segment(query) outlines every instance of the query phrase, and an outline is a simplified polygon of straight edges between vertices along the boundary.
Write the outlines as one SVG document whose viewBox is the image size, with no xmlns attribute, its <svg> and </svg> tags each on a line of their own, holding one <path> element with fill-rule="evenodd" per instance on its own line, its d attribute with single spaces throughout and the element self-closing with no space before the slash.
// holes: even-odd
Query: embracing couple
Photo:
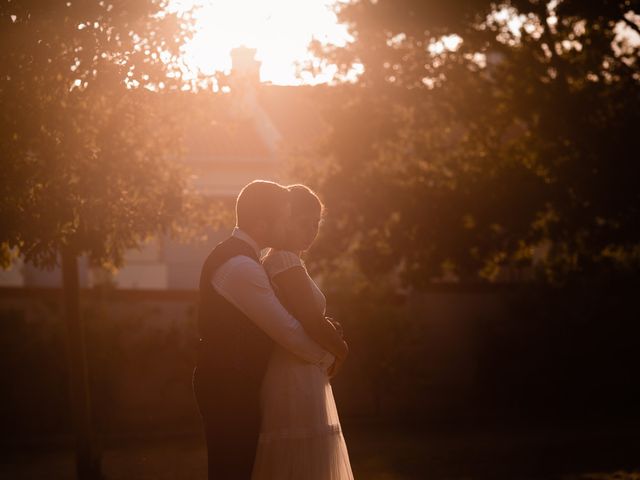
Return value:
<svg viewBox="0 0 640 480">
<path fill-rule="evenodd" d="M 348 348 L 343 339 L 340 324 L 325 316 L 326 299 L 307 272 L 299 254 L 309 248 L 317 234 L 324 207 L 316 195 L 305 185 L 282 186 L 268 181 L 254 181 L 241 190 L 236 203 L 236 227 L 231 236 L 217 245 L 205 260 L 200 277 L 198 324 L 200 336 L 197 364 L 194 374 L 194 391 L 204 424 L 208 453 L 208 479 L 335 480 L 354 479 L 329 379 L 336 374 L 347 355 Z M 261 250 L 268 247 L 268 253 L 260 259 Z"/>
</svg>

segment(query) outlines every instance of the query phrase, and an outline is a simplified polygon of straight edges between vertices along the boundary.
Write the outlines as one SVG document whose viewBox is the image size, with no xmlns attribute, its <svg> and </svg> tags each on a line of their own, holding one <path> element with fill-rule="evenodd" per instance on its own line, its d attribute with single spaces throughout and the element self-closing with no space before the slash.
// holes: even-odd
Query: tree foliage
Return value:
<svg viewBox="0 0 640 480">
<path fill-rule="evenodd" d="M 537 273 L 547 280 L 561 281 L 571 275 L 622 267 L 637 268 L 640 240 L 636 226 L 640 193 L 633 183 L 639 172 L 635 140 L 640 122 L 640 66 L 637 58 L 640 41 L 640 4 L 629 1 L 580 2 L 571 0 L 548 3 L 526 0 L 497 5 L 486 1 L 462 2 L 363 0 L 344 5 L 338 16 L 350 26 L 354 41 L 341 48 L 316 46 L 316 53 L 339 65 L 343 75 L 358 62 L 364 70 L 356 83 L 326 89 L 321 100 L 331 131 L 312 155 L 297 168 L 324 195 L 329 215 L 315 253 L 331 269 L 347 255 L 370 278 L 397 269 L 408 285 L 420 286 L 447 275 L 464 280 L 497 279 L 507 271 Z"/>
<path fill-rule="evenodd" d="M 0 87 L 0 151 L 3 174 L 0 183 L 0 217 L 2 221 L 2 260 L 5 266 L 15 252 L 38 265 L 51 266 L 64 246 L 79 254 L 87 253 L 98 264 L 115 265 L 121 262 L 124 251 L 139 244 L 150 236 L 172 230 L 193 220 L 203 203 L 188 192 L 186 179 L 179 166 L 180 149 L 179 138 L 180 111 L 172 110 L 169 92 L 181 88 L 178 60 L 179 49 L 188 31 L 185 19 L 162 12 L 163 3 L 151 0 L 95 2 L 3 1 L 0 5 L 0 20 L 2 41 Z"/>
<path fill-rule="evenodd" d="M 99 453 L 94 438 L 83 321 L 79 306 L 78 256 L 86 254 L 97 264 L 118 266 L 126 250 L 138 246 L 147 238 L 170 231 L 184 232 L 198 219 L 211 222 L 202 209 L 206 202 L 192 194 L 179 164 L 180 150 L 179 128 L 182 112 L 176 109 L 170 92 L 182 88 L 178 52 L 189 31 L 187 20 L 164 10 L 164 3 L 153 0 L 68 1 L 54 2 L 40 0 L 6 1 L 0 3 L 0 36 L 4 48 L 0 53 L 0 156 L 3 174 L 0 178 L 0 264 L 7 265 L 15 253 L 39 266 L 62 265 L 70 393 L 76 439 L 76 463 L 78 479 L 102 478 Z"/>
</svg>

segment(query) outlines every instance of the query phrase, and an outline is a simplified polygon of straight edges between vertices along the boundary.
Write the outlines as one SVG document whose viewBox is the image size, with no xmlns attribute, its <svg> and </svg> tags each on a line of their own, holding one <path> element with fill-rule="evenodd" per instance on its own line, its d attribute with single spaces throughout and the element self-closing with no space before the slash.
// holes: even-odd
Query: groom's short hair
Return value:
<svg viewBox="0 0 640 480">
<path fill-rule="evenodd" d="M 289 201 L 288 190 L 283 186 L 275 182 L 263 180 L 254 180 L 245 186 L 238 195 L 236 202 L 236 223 L 239 228 L 246 228 L 255 225 L 258 221 L 266 219 L 268 221 L 274 218 L 279 209 Z"/>
</svg>

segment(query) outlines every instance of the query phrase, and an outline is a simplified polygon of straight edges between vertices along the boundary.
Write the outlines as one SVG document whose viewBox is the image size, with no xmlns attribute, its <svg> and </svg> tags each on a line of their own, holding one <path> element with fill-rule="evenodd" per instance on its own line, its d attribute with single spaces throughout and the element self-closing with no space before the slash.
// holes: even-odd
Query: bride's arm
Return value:
<svg viewBox="0 0 640 480">
<path fill-rule="evenodd" d="M 279 273 L 271 279 L 277 285 L 278 296 L 285 308 L 298 320 L 310 337 L 320 345 L 339 359 L 344 359 L 348 352 L 348 347 L 332 324 L 327 320 L 317 307 L 313 292 L 306 273 L 302 266 L 295 266 Z"/>
</svg>

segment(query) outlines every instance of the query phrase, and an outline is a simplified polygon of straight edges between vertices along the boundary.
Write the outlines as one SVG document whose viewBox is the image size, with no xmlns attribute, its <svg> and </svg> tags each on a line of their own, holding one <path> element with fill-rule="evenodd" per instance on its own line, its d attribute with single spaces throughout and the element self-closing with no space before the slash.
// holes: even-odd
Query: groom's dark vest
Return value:
<svg viewBox="0 0 640 480">
<path fill-rule="evenodd" d="M 216 382 L 222 390 L 227 388 L 258 392 L 274 342 L 246 316 L 212 287 L 211 280 L 216 270 L 232 257 L 244 255 L 259 263 L 254 249 L 247 243 L 234 237 L 229 237 L 214 248 L 205 261 L 201 272 L 199 292 L 198 329 L 201 336 L 198 354 L 197 367 L 205 376 Z"/>
</svg>

